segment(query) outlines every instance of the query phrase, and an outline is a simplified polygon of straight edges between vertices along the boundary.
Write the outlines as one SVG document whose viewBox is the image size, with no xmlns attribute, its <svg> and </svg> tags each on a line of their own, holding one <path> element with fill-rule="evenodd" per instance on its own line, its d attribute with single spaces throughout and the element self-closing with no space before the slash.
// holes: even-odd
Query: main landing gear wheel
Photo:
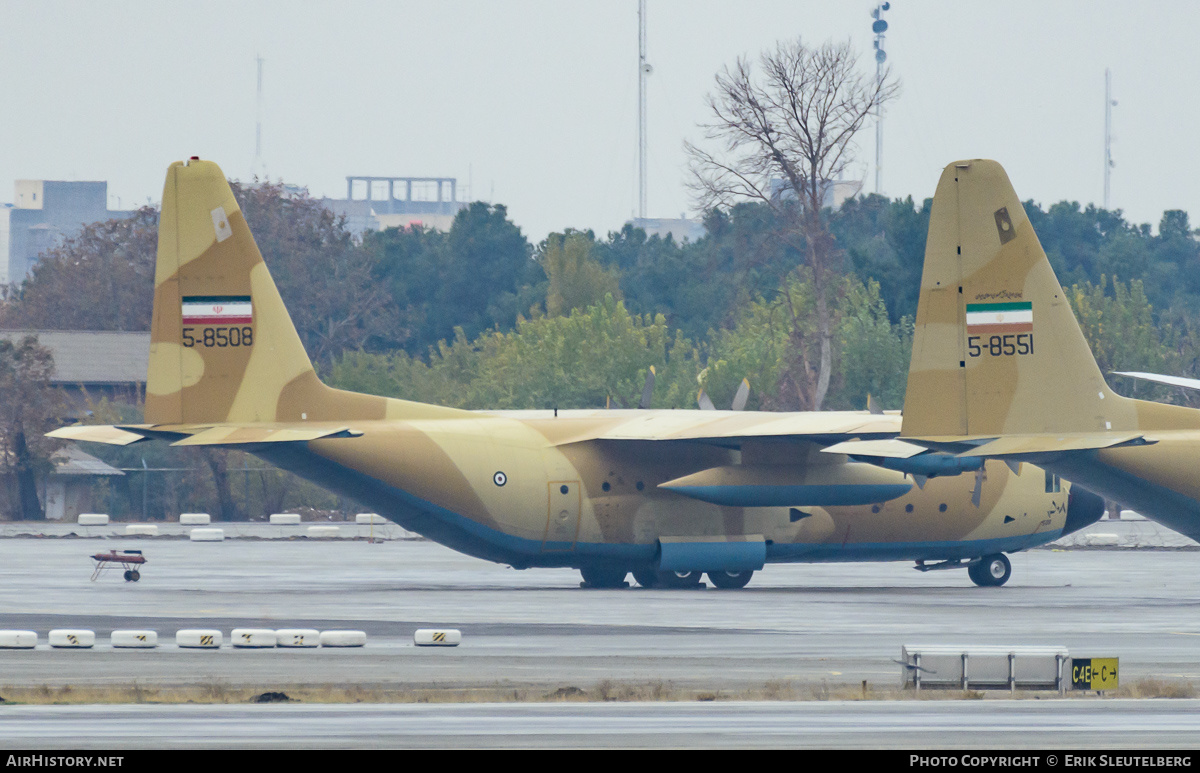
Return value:
<svg viewBox="0 0 1200 773">
<path fill-rule="evenodd" d="M 699 571 L 693 570 L 694 571 L 682 572 L 659 571 L 657 574 L 658 578 L 658 584 L 660 587 L 676 589 L 687 589 L 699 587 L 701 585 L 703 573 Z"/>
<path fill-rule="evenodd" d="M 626 586 L 625 580 L 628 570 L 620 569 L 590 567 L 579 569 L 586 585 L 593 588 L 622 588 Z"/>
<path fill-rule="evenodd" d="M 1011 564 L 1008 558 L 1002 554 L 995 554 L 982 557 L 978 562 L 968 567 L 968 574 L 971 580 L 977 585 L 985 587 L 992 586 L 1000 586 L 1006 583 L 1011 575 Z"/>
<path fill-rule="evenodd" d="M 632 573 L 639 586 L 646 588 L 652 588 L 659 585 L 659 576 L 657 571 L 649 568 L 644 568 L 640 569 L 634 569 Z"/>
<path fill-rule="evenodd" d="M 709 580 L 716 588 L 723 589 L 739 589 L 745 587 L 750 580 L 754 572 L 750 570 L 736 572 L 728 571 L 710 571 L 706 573 Z"/>
<path fill-rule="evenodd" d="M 133 572 L 130 570 L 125 570 L 123 576 L 125 581 L 129 582 L 133 580 Z"/>
</svg>

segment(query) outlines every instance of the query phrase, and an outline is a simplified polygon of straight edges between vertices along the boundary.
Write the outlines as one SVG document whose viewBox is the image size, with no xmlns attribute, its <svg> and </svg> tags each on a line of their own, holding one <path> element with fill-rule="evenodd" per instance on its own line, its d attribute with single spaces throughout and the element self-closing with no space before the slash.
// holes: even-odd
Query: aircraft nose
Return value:
<svg viewBox="0 0 1200 773">
<path fill-rule="evenodd" d="M 1080 486 L 1072 484 L 1068 499 L 1067 515 L 1063 531 L 1064 535 L 1077 531 L 1099 520 L 1103 515 L 1105 508 L 1105 503 L 1102 497 Z"/>
</svg>

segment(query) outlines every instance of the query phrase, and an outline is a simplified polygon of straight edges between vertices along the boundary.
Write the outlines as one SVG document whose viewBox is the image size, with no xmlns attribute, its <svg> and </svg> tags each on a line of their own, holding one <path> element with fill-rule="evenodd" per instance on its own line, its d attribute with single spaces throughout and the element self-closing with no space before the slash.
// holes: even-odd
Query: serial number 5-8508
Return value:
<svg viewBox="0 0 1200 773">
<path fill-rule="evenodd" d="M 993 356 L 1004 356 L 1032 354 L 1034 350 L 1033 333 L 1021 333 L 1019 334 L 993 335 L 985 339 L 981 336 L 969 336 L 967 340 L 969 356 L 974 358 L 986 354 Z"/>
<path fill-rule="evenodd" d="M 182 331 L 182 340 L 183 346 L 190 348 L 198 345 L 208 347 L 228 347 L 251 346 L 253 342 L 253 327 L 238 327 L 220 328 L 204 327 L 199 333 L 195 333 L 196 328 L 185 327 Z"/>
</svg>

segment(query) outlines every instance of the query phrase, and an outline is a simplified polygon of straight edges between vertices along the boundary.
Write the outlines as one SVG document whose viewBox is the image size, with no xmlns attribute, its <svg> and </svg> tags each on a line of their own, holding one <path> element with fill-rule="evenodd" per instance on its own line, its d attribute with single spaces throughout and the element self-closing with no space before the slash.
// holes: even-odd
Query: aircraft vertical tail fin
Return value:
<svg viewBox="0 0 1200 773">
<path fill-rule="evenodd" d="M 934 195 L 904 409 L 902 435 L 916 437 L 1088 431 L 1137 428 L 1134 401 L 1116 395 L 1106 384 L 1045 253 L 1003 168 L 993 160 L 960 161 L 946 167 Z"/>
<path fill-rule="evenodd" d="M 215 163 L 195 159 L 171 164 L 165 182 L 159 228 L 150 358 L 147 381 L 146 420 L 152 423 L 277 421 L 279 396 L 291 382 L 314 371 L 222 171 Z"/>
<path fill-rule="evenodd" d="M 194 158 L 172 164 L 167 172 L 160 217 L 150 355 L 146 393 L 145 420 L 151 424 L 334 421 L 460 412 L 449 409 L 331 389 L 319 381 L 225 176 L 215 163 Z"/>
</svg>

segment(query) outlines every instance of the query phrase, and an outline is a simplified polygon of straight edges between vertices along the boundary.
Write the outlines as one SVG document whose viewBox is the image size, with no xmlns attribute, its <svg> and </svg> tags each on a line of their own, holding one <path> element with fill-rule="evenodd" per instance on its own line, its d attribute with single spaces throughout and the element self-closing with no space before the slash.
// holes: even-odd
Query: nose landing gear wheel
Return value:
<svg viewBox="0 0 1200 773">
<path fill-rule="evenodd" d="M 982 557 L 978 562 L 968 567 L 968 575 L 975 584 L 984 587 L 997 587 L 1006 583 L 1011 575 L 1011 562 L 1002 554 L 995 554 Z"/>
<path fill-rule="evenodd" d="M 626 587 L 625 578 L 629 570 L 591 567 L 580 569 L 585 585 L 592 588 L 621 588 Z"/>
<path fill-rule="evenodd" d="M 721 571 L 711 571 L 707 572 L 708 579 L 716 588 L 723 589 L 739 589 L 745 587 L 750 580 L 754 572 L 751 570 L 739 571 L 741 572 Z"/>
</svg>

